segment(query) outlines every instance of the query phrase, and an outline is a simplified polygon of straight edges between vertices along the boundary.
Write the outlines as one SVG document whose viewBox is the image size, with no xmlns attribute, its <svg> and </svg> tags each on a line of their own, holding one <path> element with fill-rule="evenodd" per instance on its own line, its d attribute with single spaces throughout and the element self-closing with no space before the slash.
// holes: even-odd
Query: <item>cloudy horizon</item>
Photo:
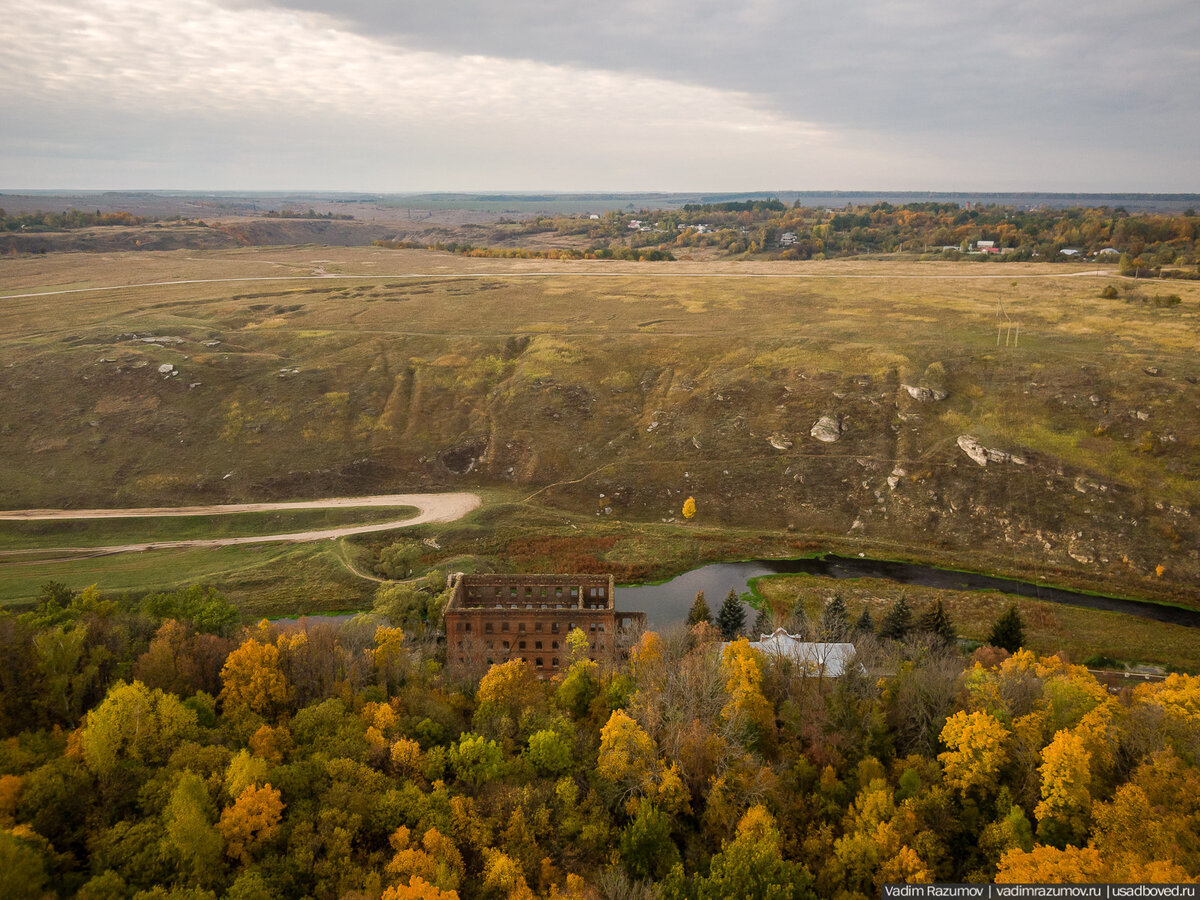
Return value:
<svg viewBox="0 0 1200 900">
<path fill-rule="evenodd" d="M 563 11 L 542 0 L 495 4 L 474 0 L 402 8 L 376 0 L 172 0 L 96 0 L 84 8 L 67 0 L 0 0 L 5 22 L 0 68 L 6 89 L 0 100 L 0 189 L 318 190 L 371 192 L 879 190 L 1117 192 L 1192 192 L 1200 190 L 1200 8 L 1186 0 L 1100 1 L 1083 13 L 1062 3 L 987 1 L 962 10 L 915 0 L 863 0 L 830 6 L 752 0 L 739 6 L 703 0 L 615 0 L 600 11 Z"/>
</svg>

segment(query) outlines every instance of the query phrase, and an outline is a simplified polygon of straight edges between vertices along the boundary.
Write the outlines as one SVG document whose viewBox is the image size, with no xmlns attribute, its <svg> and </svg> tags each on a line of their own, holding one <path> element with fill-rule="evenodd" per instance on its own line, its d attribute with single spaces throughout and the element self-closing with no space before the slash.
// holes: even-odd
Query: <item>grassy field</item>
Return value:
<svg viewBox="0 0 1200 900">
<path fill-rule="evenodd" d="M 800 599 L 811 621 L 817 621 L 825 602 L 836 593 L 845 600 L 852 622 L 868 607 L 876 624 L 902 594 L 917 614 L 940 598 L 961 639 L 984 642 L 996 619 L 1015 601 L 1024 622 L 1027 648 L 1044 656 L 1063 651 L 1072 662 L 1080 663 L 1095 654 L 1129 664 L 1173 665 L 1192 672 L 1200 672 L 1200 629 L 1138 619 L 1123 614 L 1092 610 L 995 593 L 908 587 L 879 579 L 841 580 L 808 576 L 781 575 L 757 579 L 755 589 L 778 609 L 787 611 Z"/>
<path fill-rule="evenodd" d="M 327 542 L 319 545 L 261 545 L 203 549 L 159 550 L 128 554 L 63 557 L 50 554 L 32 558 L 7 559 L 0 562 L 0 605 L 28 605 L 38 594 L 42 585 L 52 580 L 64 583 L 76 591 L 96 583 L 104 593 L 143 593 L 154 590 L 169 590 L 197 583 L 212 583 L 227 592 L 241 606 L 248 618 L 297 612 L 317 612 L 332 609 L 360 609 L 368 606 L 376 585 L 352 574 L 342 562 L 340 548 Z"/>
<path fill-rule="evenodd" d="M 0 521 L 0 551 L 23 549 L 96 547 L 137 543 L 162 542 L 291 533 L 353 525 L 398 521 L 416 514 L 413 507 L 372 507 L 242 513 L 225 515 L 154 517 L 67 520 Z"/>
<path fill-rule="evenodd" d="M 573 263 L 482 259 L 373 248 L 299 248 L 123 254 L 65 254 L 0 259 L 0 504 L 7 507 L 205 503 L 448 488 L 494 489 L 528 497 L 592 539 L 608 539 L 609 531 L 681 526 L 681 502 L 694 495 L 699 513 L 689 527 L 727 557 L 740 553 L 745 535 L 995 571 L 1095 589 L 1200 604 L 1200 430 L 1199 283 L 1135 283 L 1112 276 L 1056 277 L 1087 269 L 1070 265 L 995 265 L 860 260 L 801 263 Z M 491 566 L 566 565 L 574 550 L 526 553 L 480 535 L 481 558 Z M 649 570 L 685 555 L 666 537 L 649 539 L 641 556 L 622 538 L 603 562 Z M 1027 461 L 977 466 L 956 444 L 963 433 Z M 809 430 L 824 415 L 840 423 L 840 441 L 823 444 Z M 114 286 L 114 290 L 13 299 L 15 293 Z M 944 389 L 946 400 L 922 402 L 903 386 Z M 243 277 L 290 280 L 130 285 Z M 1180 293 L 1178 307 L 1154 306 L 1155 293 Z M 1118 287 L 1118 299 L 1100 299 L 1108 284 Z M 330 273 L 382 277 L 306 278 Z"/>
</svg>

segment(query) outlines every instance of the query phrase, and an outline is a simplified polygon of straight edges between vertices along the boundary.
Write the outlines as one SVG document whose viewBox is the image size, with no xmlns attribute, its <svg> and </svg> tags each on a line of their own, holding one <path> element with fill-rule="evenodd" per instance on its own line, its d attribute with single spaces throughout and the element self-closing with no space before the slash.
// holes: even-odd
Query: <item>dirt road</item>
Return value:
<svg viewBox="0 0 1200 900">
<path fill-rule="evenodd" d="M 432 522 L 447 522 L 460 518 L 481 504 L 481 498 L 471 492 L 452 493 L 378 495 L 365 497 L 270 503 L 253 503 L 210 506 L 77 510 L 54 510 L 44 509 L 0 511 L 0 520 L 16 521 L 196 516 L 307 509 L 409 506 L 418 508 L 418 515 L 396 521 L 291 533 L 224 538 L 150 542 L 99 547 L 59 548 L 1 551 L 0 556 L 40 553 L 112 554 L 157 549 L 216 547 L 273 542 L 310 542 L 389 530 Z"/>
</svg>

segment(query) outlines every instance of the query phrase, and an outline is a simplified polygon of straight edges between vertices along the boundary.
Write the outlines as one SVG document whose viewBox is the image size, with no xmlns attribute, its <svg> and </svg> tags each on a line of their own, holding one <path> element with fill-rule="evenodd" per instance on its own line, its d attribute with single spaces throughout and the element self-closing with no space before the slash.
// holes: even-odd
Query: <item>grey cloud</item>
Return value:
<svg viewBox="0 0 1200 900">
<path fill-rule="evenodd" d="M 626 0 L 571 7 L 545 0 L 454 0 L 442 3 L 397 3 L 381 0 L 273 0 L 282 7 L 329 13 L 353 28 L 412 48 L 491 55 L 640 73 L 751 94 L 768 107 L 798 119 L 889 133 L 932 134 L 967 128 L 982 136 L 1029 128 L 1063 140 L 1089 140 L 1105 134 L 1105 122 L 1133 129 L 1164 129 L 1168 141 L 1200 137 L 1195 111 L 1200 95 L 1200 6 L 1187 0 L 1100 0 L 1086 6 L 1046 0 L 985 0 L 971 4 L 902 0 L 820 2 L 682 0 Z"/>
<path fill-rule="evenodd" d="M 1 55 L 0 186 L 50 186 L 102 179 L 104 186 L 316 187 L 380 189 L 658 189 L 845 188 L 1108 190 L 1196 190 L 1200 140 L 1200 7 L 1192 0 L 1098 0 L 1084 10 L 1045 0 L 987 0 L 971 5 L 890 0 L 833 2 L 616 0 L 601 7 L 564 9 L 540 0 L 387 3 L 376 0 L 187 0 L 99 0 L 80 8 L 67 0 L 0 0 L 7 8 L 11 53 Z"/>
</svg>

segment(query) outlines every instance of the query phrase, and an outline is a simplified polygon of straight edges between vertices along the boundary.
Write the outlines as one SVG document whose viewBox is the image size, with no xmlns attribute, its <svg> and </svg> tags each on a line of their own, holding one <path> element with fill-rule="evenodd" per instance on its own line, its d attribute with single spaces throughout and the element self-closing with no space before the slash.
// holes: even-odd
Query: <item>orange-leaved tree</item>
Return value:
<svg viewBox="0 0 1200 900">
<path fill-rule="evenodd" d="M 233 804 L 223 810 L 216 827 L 226 841 L 226 853 L 244 864 L 248 862 L 253 849 L 272 838 L 278 832 L 284 807 L 280 791 L 269 784 L 257 787 L 252 784 L 243 789 Z"/>
</svg>

